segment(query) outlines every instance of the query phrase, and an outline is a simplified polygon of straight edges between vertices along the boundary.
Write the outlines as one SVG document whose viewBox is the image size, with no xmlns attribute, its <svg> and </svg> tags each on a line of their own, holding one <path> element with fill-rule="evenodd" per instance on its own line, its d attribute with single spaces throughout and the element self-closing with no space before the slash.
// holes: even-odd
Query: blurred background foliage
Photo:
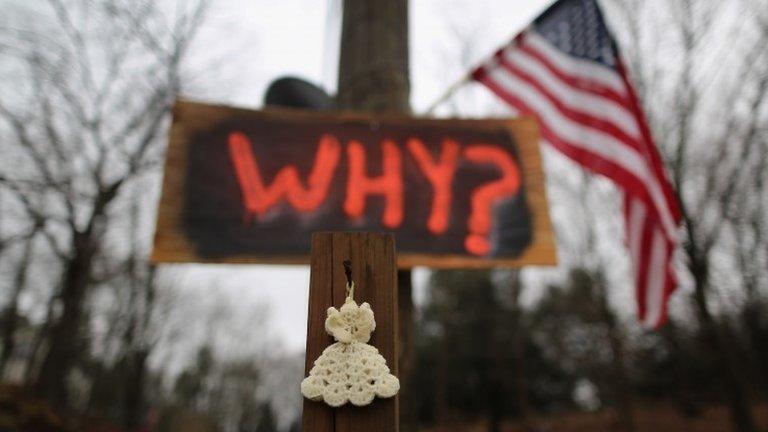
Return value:
<svg viewBox="0 0 768 432">
<path fill-rule="evenodd" d="M 622 0 L 601 2 L 628 63 L 671 177 L 687 210 L 676 262 L 682 287 L 673 300 L 669 324 L 657 332 L 642 329 L 636 323 L 617 192 L 602 179 L 589 177 L 564 159 L 544 149 L 551 211 L 558 238 L 560 266 L 555 270 L 433 271 L 417 291 L 413 371 L 402 379 L 413 405 L 403 418 L 402 430 L 563 431 L 768 431 L 768 189 L 768 11 L 764 0 Z M 196 277 L 174 266 L 152 267 L 147 260 L 171 104 L 180 95 L 201 94 L 199 77 L 222 63 L 190 56 L 190 45 L 218 3 L 204 1 L 52 0 L 36 2 L 4 1 L 0 22 L 0 279 L 2 291 L 0 318 L 0 430 L 41 431 L 298 431 L 302 400 L 297 389 L 305 366 L 303 353 L 283 349 L 270 330 L 269 308 L 243 302 L 241 296 L 212 283 L 203 290 L 180 289 Z M 479 52 L 490 2 L 439 2 L 434 12 L 451 30 L 436 64 L 440 78 L 459 76 L 489 52 Z M 500 104 L 476 86 L 467 86 L 440 109 L 439 115 L 488 117 L 508 114 Z M 205 51 L 217 51 L 220 43 L 206 45 Z"/>
</svg>

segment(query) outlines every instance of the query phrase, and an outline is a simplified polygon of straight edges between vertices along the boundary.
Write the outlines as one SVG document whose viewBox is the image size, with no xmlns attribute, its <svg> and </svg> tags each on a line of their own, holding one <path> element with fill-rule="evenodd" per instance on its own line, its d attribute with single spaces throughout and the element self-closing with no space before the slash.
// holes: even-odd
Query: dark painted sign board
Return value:
<svg viewBox="0 0 768 432">
<path fill-rule="evenodd" d="M 555 245 L 546 205 L 536 125 L 532 119 L 444 120 L 282 110 L 256 111 L 179 101 L 175 107 L 153 253 L 154 262 L 208 262 L 307 263 L 312 231 L 375 231 L 394 233 L 398 249 L 398 264 L 402 267 L 421 265 L 433 267 L 484 267 L 555 263 Z"/>
</svg>

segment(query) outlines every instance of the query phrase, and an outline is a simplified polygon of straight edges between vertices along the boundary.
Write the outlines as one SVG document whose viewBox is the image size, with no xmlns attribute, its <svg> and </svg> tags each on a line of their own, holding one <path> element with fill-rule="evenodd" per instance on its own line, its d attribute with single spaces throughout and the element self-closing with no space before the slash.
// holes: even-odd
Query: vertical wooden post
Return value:
<svg viewBox="0 0 768 432">
<path fill-rule="evenodd" d="M 339 69 L 337 103 L 340 108 L 382 113 L 382 112 L 406 114 L 410 113 L 409 100 L 410 83 L 409 78 L 408 45 L 408 0 L 344 0 Z"/>
<path fill-rule="evenodd" d="M 409 64 L 408 0 L 344 0 L 338 83 L 337 106 L 341 109 L 350 109 L 368 112 L 410 114 L 409 95 L 410 91 Z M 399 338 L 401 348 L 399 352 L 403 427 L 409 431 L 414 429 L 413 405 L 410 401 L 407 383 L 413 364 L 413 320 L 412 275 L 410 269 L 398 271 L 398 279 L 400 328 Z"/>
<path fill-rule="evenodd" d="M 395 375 L 398 376 L 397 281 L 394 239 L 392 235 L 359 232 L 351 233 L 316 233 L 312 235 L 308 327 L 306 352 L 305 375 L 309 373 L 314 361 L 333 340 L 323 329 L 327 308 L 331 306 L 340 307 L 346 298 L 346 280 L 343 263 L 346 259 L 351 262 L 352 277 L 355 282 L 355 299 L 358 303 L 367 302 L 372 306 L 376 321 L 376 328 L 369 343 L 378 349 Z M 356 431 L 375 432 L 399 431 L 398 418 L 399 397 L 385 399 L 375 399 L 371 405 L 364 407 L 356 407 L 349 404 L 335 409 L 323 403 L 304 400 L 302 426 L 303 432 L 352 432 Z"/>
<path fill-rule="evenodd" d="M 415 408 L 412 396 L 412 390 L 409 385 L 414 366 L 414 309 L 412 289 L 412 274 L 411 269 L 397 271 L 398 285 L 398 336 L 399 348 L 398 355 L 401 386 L 400 399 L 401 403 L 400 416 L 400 425 L 404 432 L 411 432 L 416 429 Z"/>
</svg>

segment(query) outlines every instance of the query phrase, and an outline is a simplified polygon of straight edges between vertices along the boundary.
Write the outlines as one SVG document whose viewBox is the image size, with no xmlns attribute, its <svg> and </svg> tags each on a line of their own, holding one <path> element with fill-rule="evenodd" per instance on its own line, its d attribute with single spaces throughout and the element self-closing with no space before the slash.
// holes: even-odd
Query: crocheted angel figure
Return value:
<svg viewBox="0 0 768 432">
<path fill-rule="evenodd" d="M 367 344 L 375 327 L 374 315 L 369 303 L 362 303 L 359 307 L 350 294 L 346 299 L 344 305 L 338 310 L 332 306 L 328 309 L 325 324 L 326 331 L 338 341 L 327 347 L 316 361 L 308 376 L 301 382 L 301 391 L 304 397 L 317 401 L 323 401 L 333 407 L 338 407 L 350 402 L 358 407 L 370 404 L 375 396 L 386 398 L 394 396 L 399 390 L 399 380 L 390 371 L 384 358 L 375 347 Z"/>
</svg>

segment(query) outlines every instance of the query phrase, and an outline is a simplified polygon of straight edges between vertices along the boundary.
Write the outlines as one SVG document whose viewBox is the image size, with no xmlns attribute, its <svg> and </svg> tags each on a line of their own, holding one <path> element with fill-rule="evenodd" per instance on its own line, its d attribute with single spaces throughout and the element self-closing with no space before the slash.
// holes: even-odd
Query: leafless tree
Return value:
<svg viewBox="0 0 768 432">
<path fill-rule="evenodd" d="M 577 186 L 581 212 L 585 215 L 582 221 L 583 241 L 576 249 L 582 258 L 577 265 L 590 275 L 594 285 L 595 304 L 595 313 L 605 327 L 606 344 L 611 350 L 611 370 L 605 373 L 609 378 L 611 395 L 609 399 L 615 401 L 618 422 L 624 431 L 631 432 L 636 430 L 633 411 L 634 404 L 627 367 L 627 333 L 609 298 L 610 281 L 608 275 L 609 269 L 615 264 L 613 260 L 600 250 L 599 243 L 606 243 L 606 239 L 601 237 L 601 232 L 606 236 L 605 232 L 618 231 L 619 212 L 613 211 L 604 203 L 616 202 L 618 197 L 615 191 L 607 191 L 597 186 L 597 180 L 590 174 L 586 173 Z"/>
<path fill-rule="evenodd" d="M 40 229 L 40 235 L 59 261 L 61 276 L 52 294 L 51 315 L 44 338 L 46 342 L 35 387 L 40 394 L 58 402 L 67 403 L 67 375 L 81 355 L 87 352 L 84 328 L 88 325 L 88 300 L 93 288 L 126 266 L 104 249 L 106 238 L 121 215 L 115 212 L 115 203 L 124 199 L 124 189 L 157 169 L 162 156 L 161 135 L 167 122 L 172 102 L 182 89 L 184 57 L 205 15 L 207 1 L 179 2 L 176 11 L 164 11 L 156 2 L 116 0 L 93 2 L 81 0 L 49 0 L 47 12 L 35 17 L 40 25 L 20 28 L 16 25 L 1 27 L 0 45 L 10 47 L 0 53 L 8 63 L 16 65 L 20 78 L 12 83 L 15 97 L 0 100 L 0 119 L 12 138 L 4 143 L 4 153 L 9 155 L 0 168 L 0 185 L 11 204 L 23 210 Z M 35 193 L 42 197 L 38 200 L 30 199 Z"/>
<path fill-rule="evenodd" d="M 33 256 L 35 234 L 31 234 L 24 241 L 19 259 L 15 266 L 14 274 L 12 278 L 7 302 L 2 313 L 2 353 L 0 353 L 0 375 L 6 376 L 6 368 L 15 350 L 16 331 L 19 323 L 19 301 L 22 293 L 27 286 L 29 275 L 29 271 Z"/>
<path fill-rule="evenodd" d="M 765 155 L 768 144 L 763 126 L 767 118 L 768 62 L 768 21 L 759 2 L 748 0 L 736 2 L 696 2 L 687 0 L 653 3 L 628 0 L 621 2 L 616 14 L 628 30 L 622 34 L 632 71 L 674 184 L 682 208 L 684 261 L 693 286 L 693 300 L 702 330 L 706 334 L 719 361 L 734 423 L 739 431 L 754 431 L 755 427 L 748 396 L 748 386 L 738 353 L 742 351 L 731 329 L 737 306 L 722 299 L 745 290 L 747 310 L 756 306 L 757 285 L 765 283 L 765 203 Z M 754 321 L 755 312 L 750 312 L 745 319 Z"/>
</svg>

